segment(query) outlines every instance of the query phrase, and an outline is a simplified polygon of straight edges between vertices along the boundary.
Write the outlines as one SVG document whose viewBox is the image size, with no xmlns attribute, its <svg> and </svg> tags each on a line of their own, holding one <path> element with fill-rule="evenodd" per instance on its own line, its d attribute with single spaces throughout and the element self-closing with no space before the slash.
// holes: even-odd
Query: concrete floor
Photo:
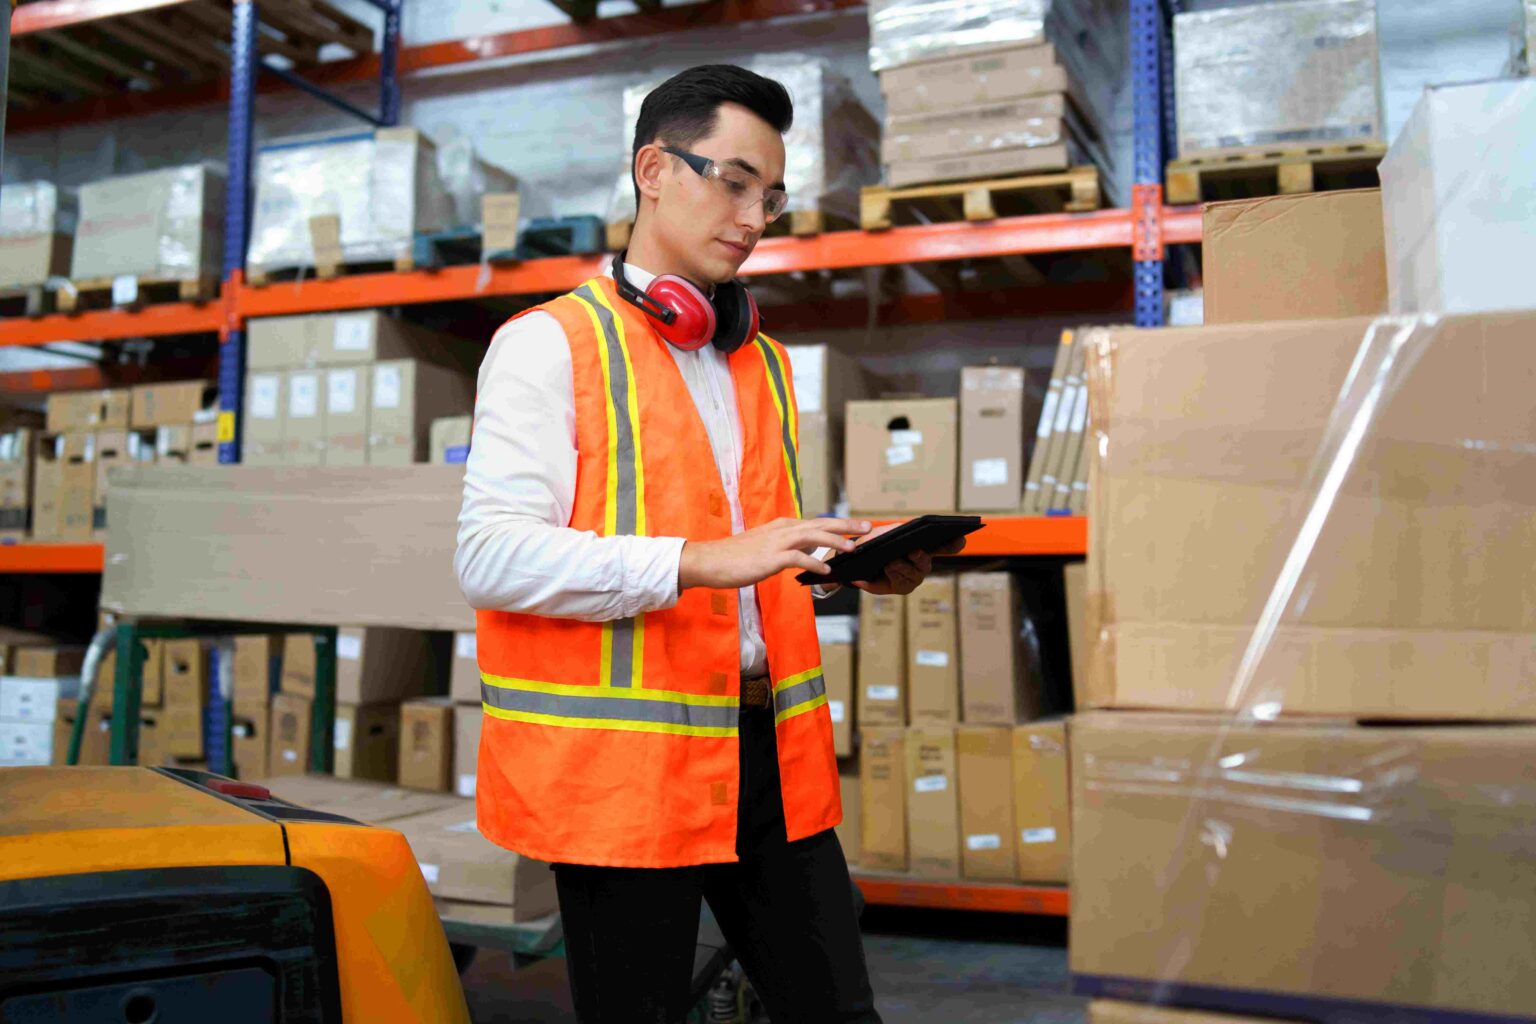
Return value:
<svg viewBox="0 0 1536 1024">
<path fill-rule="evenodd" d="M 879 1008 L 886 1024 L 1082 1024 L 1087 1001 L 1068 995 L 1065 921 L 997 915 L 870 908 L 865 914 L 866 950 Z M 482 951 L 463 978 L 472 1018 L 480 1024 L 531 1024 L 570 1019 L 568 994 L 551 990 L 542 1010 L 509 1002 L 504 993 L 514 967 L 507 955 Z"/>
</svg>

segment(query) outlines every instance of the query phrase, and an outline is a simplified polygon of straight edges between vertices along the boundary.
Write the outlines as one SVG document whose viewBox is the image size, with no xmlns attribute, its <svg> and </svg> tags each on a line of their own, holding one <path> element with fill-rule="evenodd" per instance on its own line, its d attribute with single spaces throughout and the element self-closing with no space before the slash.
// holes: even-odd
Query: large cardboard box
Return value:
<svg viewBox="0 0 1536 1024">
<path fill-rule="evenodd" d="M 1017 511 L 1020 505 L 1026 465 L 1025 432 L 1034 427 L 1038 410 L 1031 416 L 1026 409 L 1026 374 L 1021 367 L 967 367 L 961 370 L 960 423 L 960 509 L 967 511 Z"/>
<path fill-rule="evenodd" d="M 213 382 L 201 380 L 161 383 L 135 386 L 131 392 L 130 424 L 134 429 L 189 424 L 216 402 L 217 387 Z"/>
<path fill-rule="evenodd" d="M 955 734 L 952 728 L 914 726 L 909 728 L 906 739 L 908 857 L 911 873 L 922 876 L 958 877 L 960 871 L 959 810 Z"/>
<path fill-rule="evenodd" d="M 1078 991 L 1250 1012 L 1282 1005 L 1296 1019 L 1529 1019 L 1536 1002 L 1536 979 L 1528 969 L 1536 953 L 1531 921 L 1536 865 L 1528 852 L 1530 809 L 1510 795 L 1526 785 L 1536 745 L 1532 726 L 1358 726 L 1350 722 L 1234 722 L 1230 717 L 1116 713 L 1079 716 L 1071 724 L 1074 846 L 1071 966 Z"/>
<path fill-rule="evenodd" d="M 456 522 L 462 495 L 462 469 L 448 466 L 332 468 L 155 466 L 122 468 L 114 475 L 113 508 L 102 588 L 102 608 L 118 613 L 325 625 L 339 623 L 455 630 L 473 629 L 473 612 L 465 602 L 452 568 Z M 240 586 L 229 587 L 230 572 L 240 573 Z"/>
<path fill-rule="evenodd" d="M 250 372 L 247 377 L 244 411 L 242 462 L 250 466 L 279 465 L 285 461 L 284 443 L 286 414 L 284 373 L 279 372 Z"/>
<path fill-rule="evenodd" d="M 880 596 L 861 593 L 858 639 L 856 721 L 860 732 L 872 725 L 901 726 L 907 724 L 907 692 L 906 597 L 894 595 Z"/>
<path fill-rule="evenodd" d="M 79 212 L 70 275 L 74 279 L 98 279 L 129 275 L 152 278 L 191 279 L 220 273 L 225 205 L 225 177 L 220 168 L 211 165 L 191 165 L 107 178 L 79 187 Z"/>
<path fill-rule="evenodd" d="M 887 110 L 891 114 L 923 113 L 1004 101 L 1022 97 L 1063 93 L 1072 87 L 1067 72 L 1055 64 L 1055 50 L 1048 44 L 1034 44 L 980 54 L 922 62 L 879 72 L 881 90 L 885 97 Z"/>
<path fill-rule="evenodd" d="M 424 631 L 375 627 L 347 627 L 339 630 L 337 635 L 336 688 L 338 702 L 361 704 L 394 702 L 428 693 L 435 689 L 437 679 L 433 663 L 430 635 Z"/>
<path fill-rule="evenodd" d="M 454 804 L 434 812 L 398 819 L 390 824 L 406 837 L 434 896 L 512 908 L 516 920 L 525 921 L 547 916 L 557 908 L 554 874 L 548 864 L 523 857 L 488 841 L 477 831 L 474 801 L 455 800 Z"/>
<path fill-rule="evenodd" d="M 324 465 L 358 466 L 367 464 L 368 452 L 369 420 L 368 388 L 371 377 L 366 367 L 350 366 L 325 370 L 325 410 Z"/>
<path fill-rule="evenodd" d="M 1113 334 L 1112 373 L 1093 373 L 1095 414 L 1104 409 L 1109 435 L 1097 473 L 1089 576 L 1109 589 L 1089 600 L 1104 616 L 1089 679 L 1093 706 L 1209 710 L 1262 706 L 1264 712 L 1410 719 L 1523 719 L 1536 717 L 1536 690 L 1529 686 L 1536 607 L 1528 600 L 1529 525 L 1536 496 L 1512 482 L 1530 475 L 1527 381 L 1536 370 L 1536 351 L 1529 342 L 1536 315 L 1451 316 L 1429 323 L 1314 321 Z M 1247 682 L 1234 693 L 1245 651 L 1301 536 L 1306 566 Z M 1360 444 L 1322 492 L 1312 487 L 1310 468 L 1329 438 Z M 1348 379 L 1352 395 L 1341 415 L 1337 401 Z"/>
<path fill-rule="evenodd" d="M 259 708 L 239 707 L 231 708 L 231 755 L 237 778 L 244 780 L 264 779 L 272 774 L 270 757 L 269 726 L 270 706 L 264 705 Z"/>
<path fill-rule="evenodd" d="M 842 457 L 845 425 L 844 416 L 847 401 L 867 397 L 870 386 L 869 377 L 852 357 L 827 344 L 786 346 L 791 368 L 799 421 L 798 451 L 803 513 L 809 518 L 830 513 L 840 500 Z"/>
<path fill-rule="evenodd" d="M 165 758 L 202 759 L 205 754 L 204 733 L 205 729 L 204 708 L 184 704 L 165 706 L 158 710 L 160 731 L 159 746 Z"/>
<path fill-rule="evenodd" d="M 956 577 L 950 574 L 928 576 L 906 599 L 909 719 L 913 725 L 953 726 L 960 721 L 960 656 L 957 632 L 956 599 Z"/>
<path fill-rule="evenodd" d="M 832 723 L 834 750 L 837 757 L 853 756 L 853 714 L 855 651 L 857 624 L 855 616 L 816 616 L 816 625 L 821 655 L 822 674 L 826 691 L 827 705 Z"/>
<path fill-rule="evenodd" d="M 1070 138 L 1070 122 L 1062 116 L 1030 116 L 981 122 L 972 115 L 956 118 L 956 124 L 945 123 L 945 114 L 888 119 L 881 146 L 882 160 L 888 165 L 985 153 L 992 150 L 1009 150 L 1028 147 L 1037 148 L 1058 145 Z M 920 127 L 899 130 L 891 130 L 890 120 L 916 122 Z M 1065 97 L 1059 95 L 1015 101 L 1019 105 L 1032 104 L 1039 100 L 1063 101 Z M 1012 104 L 999 104 L 973 108 L 991 112 L 1006 108 Z"/>
<path fill-rule="evenodd" d="M 423 697 L 405 701 L 400 705 L 399 770 L 398 780 L 401 786 L 440 792 L 452 792 L 454 720 L 454 704 L 446 697 Z"/>
<path fill-rule="evenodd" d="M 1039 711 L 1040 690 L 1028 673 L 1021 647 L 1022 611 L 1016 578 L 1009 572 L 960 573 L 958 587 L 960 689 L 962 701 L 961 719 L 967 724 L 1011 725 L 1035 716 Z"/>
<path fill-rule="evenodd" d="M 468 705 L 454 705 L 454 772 L 454 790 L 460 797 L 474 797 L 476 792 L 480 740 L 484 716 L 483 708 L 480 704 Z"/>
<path fill-rule="evenodd" d="M 920 513 L 953 511 L 956 500 L 956 431 L 958 411 L 956 399 L 913 399 L 848 402 L 845 466 L 849 507 L 859 514 L 915 515 Z"/>
<path fill-rule="evenodd" d="M 36 432 L 28 428 L 18 428 L 0 435 L 0 540 L 20 541 L 29 535 L 33 502 L 33 471 L 37 438 Z"/>
<path fill-rule="evenodd" d="M 335 711 L 333 745 L 333 770 L 336 777 L 394 782 L 398 774 L 400 707 L 394 703 L 362 705 L 338 703 Z"/>
<path fill-rule="evenodd" d="M 861 756 L 859 760 L 861 829 L 860 862 L 862 867 L 874 870 L 905 871 L 908 865 L 907 844 L 907 786 L 906 729 L 899 727 L 867 727 L 860 725 Z"/>
<path fill-rule="evenodd" d="M 1205 325 L 1255 321 L 1318 319 L 1374 315 L 1387 311 L 1387 280 L 1382 219 L 1382 195 L 1379 189 L 1357 189 L 1206 203 L 1203 216 L 1204 318 Z"/>
<path fill-rule="evenodd" d="M 40 678 L 80 677 L 84 662 L 85 648 L 77 645 L 20 645 L 15 647 L 9 663 L 10 675 Z"/>
<path fill-rule="evenodd" d="M 1012 734 L 1014 815 L 1018 841 L 1017 877 L 1024 881 L 1067 883 L 1071 868 L 1071 822 L 1069 812 L 1069 788 L 1068 739 L 1065 721 L 1058 720 L 1037 722 L 1015 728 Z"/>
<path fill-rule="evenodd" d="M 369 419 L 368 464 L 396 466 L 428 461 L 431 423 L 436 419 L 470 412 L 473 408 L 475 380 L 467 374 L 413 360 L 390 360 L 373 365 L 369 387 Z"/>
<path fill-rule="evenodd" d="M 88 710 L 88 721 L 82 732 L 77 764 L 87 766 L 105 766 L 110 764 L 110 750 L 111 712 L 93 707 Z M 52 765 L 63 765 L 67 763 L 68 747 L 76 719 L 80 713 L 78 700 L 70 698 L 59 699 L 54 721 L 54 732 L 52 744 Z"/>
<path fill-rule="evenodd" d="M 481 701 L 481 678 L 478 663 L 476 633 L 471 630 L 455 632 L 453 639 L 453 655 L 450 665 L 449 693 L 454 702 L 479 705 Z"/>
<path fill-rule="evenodd" d="M 275 796 L 301 807 L 338 814 L 364 823 L 394 827 L 393 823 L 405 818 L 427 814 L 450 807 L 461 807 L 463 802 L 447 794 L 431 793 L 361 780 L 346 780 L 318 774 L 301 774 L 271 779 L 268 786 Z"/>
<path fill-rule="evenodd" d="M 1409 119 L 1380 166 L 1387 247 L 1387 269 L 1391 311 L 1395 313 L 1474 312 L 1536 307 L 1522 258 L 1511 258 L 1536 229 L 1536 213 L 1526 199 L 1536 185 L 1536 79 L 1527 78 L 1425 88 Z M 1536 21 L 1528 6 L 1527 18 Z"/>
<path fill-rule="evenodd" d="M 860 864 L 862 817 L 861 780 L 859 770 L 853 765 L 839 765 L 839 779 L 842 821 L 834 828 L 846 861 L 851 867 Z"/>
<path fill-rule="evenodd" d="M 190 429 L 190 440 L 186 460 L 188 464 L 199 466 L 220 465 L 220 448 L 219 433 L 217 417 L 210 419 L 205 416 L 202 422 L 194 422 Z"/>
<path fill-rule="evenodd" d="M 471 440 L 473 416 L 450 416 L 434 420 L 430 427 L 431 462 L 435 464 L 461 464 L 467 461 Z"/>
<path fill-rule="evenodd" d="M 957 770 L 960 806 L 961 874 L 966 878 L 986 880 L 1013 880 L 1017 874 L 1014 816 L 1012 738 L 1010 729 L 998 726 L 962 726 L 956 730 Z"/>
<path fill-rule="evenodd" d="M 54 232 L 20 235 L 0 234 L 0 288 L 13 288 L 41 285 L 51 278 L 68 276 L 72 255 L 72 235 Z"/>
<path fill-rule="evenodd" d="M 268 731 L 270 750 L 268 766 L 271 774 L 276 776 L 305 774 L 309 767 L 312 705 L 310 699 L 289 693 L 278 693 L 271 699 Z"/>
<path fill-rule="evenodd" d="M 283 373 L 283 427 L 282 462 L 287 465 L 322 465 L 325 461 L 326 422 L 326 408 L 324 400 L 325 372 L 317 370 L 294 370 Z"/>
<path fill-rule="evenodd" d="M 131 405 L 131 391 L 127 389 L 104 390 L 72 392 L 57 392 L 49 395 L 46 404 L 46 432 L 50 434 L 107 429 L 128 429 Z"/>
</svg>

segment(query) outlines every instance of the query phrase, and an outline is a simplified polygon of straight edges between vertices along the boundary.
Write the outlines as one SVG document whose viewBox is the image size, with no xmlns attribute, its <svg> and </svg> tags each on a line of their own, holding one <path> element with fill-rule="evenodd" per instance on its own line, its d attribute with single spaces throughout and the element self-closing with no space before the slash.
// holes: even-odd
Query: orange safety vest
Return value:
<svg viewBox="0 0 1536 1024">
<path fill-rule="evenodd" d="M 477 826 L 488 839 L 535 859 L 576 864 L 659 868 L 736 861 L 740 671 L 737 591 L 696 588 L 684 592 L 673 608 L 603 623 L 485 610 L 476 612 L 484 712 L 477 782 Z M 603 275 L 540 307 L 563 327 L 572 357 L 578 462 L 571 528 L 598 534 L 718 539 L 732 534 L 729 508 L 706 431 L 667 344 Z M 841 821 L 840 792 L 810 593 L 786 571 L 756 585 L 771 680 L 785 820 L 790 841 L 823 831 Z M 780 517 L 800 517 L 796 409 L 787 354 L 781 345 L 761 335 L 728 357 L 744 436 L 739 497 L 747 529 Z"/>
</svg>

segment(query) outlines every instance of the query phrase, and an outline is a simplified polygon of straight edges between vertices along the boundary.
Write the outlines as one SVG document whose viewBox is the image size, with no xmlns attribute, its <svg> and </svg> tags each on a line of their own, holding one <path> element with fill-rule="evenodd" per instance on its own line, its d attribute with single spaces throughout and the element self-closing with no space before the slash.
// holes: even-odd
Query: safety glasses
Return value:
<svg viewBox="0 0 1536 1024">
<path fill-rule="evenodd" d="M 721 190 L 734 204 L 738 210 L 744 211 L 761 201 L 765 223 L 772 223 L 782 214 L 787 204 L 787 194 L 784 189 L 766 188 L 759 177 L 743 169 L 721 165 L 706 157 L 676 148 L 663 146 L 661 150 L 680 159 L 694 171 Z"/>
</svg>

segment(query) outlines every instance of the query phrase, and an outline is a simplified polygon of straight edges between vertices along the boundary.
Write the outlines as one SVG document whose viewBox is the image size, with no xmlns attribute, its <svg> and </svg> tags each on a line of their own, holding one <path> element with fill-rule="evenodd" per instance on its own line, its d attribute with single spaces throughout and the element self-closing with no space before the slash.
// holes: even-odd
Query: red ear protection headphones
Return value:
<svg viewBox="0 0 1536 1024">
<path fill-rule="evenodd" d="M 612 272 L 620 296 L 646 314 L 659 334 L 675 348 L 692 352 L 710 344 L 723 353 L 732 353 L 753 339 L 759 333 L 760 321 L 755 301 L 745 286 L 735 280 L 717 285 L 711 298 L 692 283 L 678 276 L 666 275 L 655 278 L 644 291 L 637 290 L 628 280 L 624 272 L 624 251 L 614 257 Z"/>
</svg>

